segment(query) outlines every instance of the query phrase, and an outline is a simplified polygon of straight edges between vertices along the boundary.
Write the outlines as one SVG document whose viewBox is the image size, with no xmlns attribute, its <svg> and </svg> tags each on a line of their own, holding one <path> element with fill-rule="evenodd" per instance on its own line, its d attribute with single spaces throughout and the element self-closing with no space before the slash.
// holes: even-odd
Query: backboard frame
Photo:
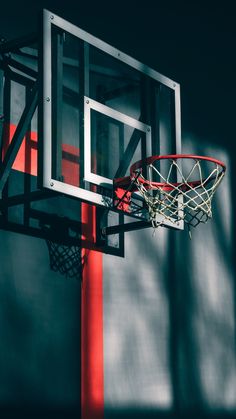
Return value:
<svg viewBox="0 0 236 419">
<path fill-rule="evenodd" d="M 108 197 L 104 200 L 103 196 L 93 191 L 69 184 L 54 178 L 52 175 L 52 152 L 53 148 L 52 127 L 52 52 L 51 46 L 52 36 L 52 24 L 60 30 L 65 31 L 88 44 L 97 48 L 112 57 L 126 64 L 130 67 L 142 73 L 172 90 L 174 94 L 174 104 L 175 150 L 176 154 L 181 154 L 181 125 L 180 102 L 180 88 L 179 84 L 124 53 L 51 12 L 47 10 L 43 10 L 43 38 L 42 95 L 43 102 L 42 107 L 43 160 L 43 187 L 51 190 L 77 198 L 88 203 L 97 205 L 103 207 L 110 207 L 113 211 L 113 199 Z M 84 181 L 99 185 L 105 182 L 107 187 L 112 189 L 112 180 L 92 173 L 91 168 L 91 150 L 88 139 L 89 135 L 90 117 L 90 111 L 92 108 L 96 110 L 139 129 L 151 137 L 151 127 L 127 116 L 100 103 L 95 101 L 86 95 L 86 86 L 84 92 L 84 141 L 83 145 L 84 155 L 84 164 L 83 171 Z M 183 230 L 183 223 L 180 223 L 177 228 Z"/>
</svg>

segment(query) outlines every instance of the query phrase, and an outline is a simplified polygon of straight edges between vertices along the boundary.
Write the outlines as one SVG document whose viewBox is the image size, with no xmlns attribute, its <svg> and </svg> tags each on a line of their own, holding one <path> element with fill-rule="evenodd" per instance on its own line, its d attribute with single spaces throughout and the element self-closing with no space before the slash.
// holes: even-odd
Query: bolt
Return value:
<svg viewBox="0 0 236 419">
<path fill-rule="evenodd" d="M 50 182 L 50 186 L 53 187 L 54 185 L 54 183 L 52 182 Z"/>
<path fill-rule="evenodd" d="M 50 97 L 46 97 L 46 101 L 49 102 L 50 102 Z"/>
<path fill-rule="evenodd" d="M 150 128 L 148 126 L 147 131 L 148 132 L 150 132 Z"/>
<path fill-rule="evenodd" d="M 120 55 L 122 54 L 118 53 L 118 57 L 120 57 Z"/>
<path fill-rule="evenodd" d="M 101 230 L 101 234 L 103 237 L 103 239 L 106 235 L 106 227 L 103 227 Z"/>
<path fill-rule="evenodd" d="M 50 17 L 52 21 L 54 18 L 54 16 L 52 15 Z"/>
<path fill-rule="evenodd" d="M 86 100 L 86 104 L 89 104 L 89 100 Z"/>
<path fill-rule="evenodd" d="M 174 82 L 173 87 L 176 87 L 176 84 Z"/>
</svg>

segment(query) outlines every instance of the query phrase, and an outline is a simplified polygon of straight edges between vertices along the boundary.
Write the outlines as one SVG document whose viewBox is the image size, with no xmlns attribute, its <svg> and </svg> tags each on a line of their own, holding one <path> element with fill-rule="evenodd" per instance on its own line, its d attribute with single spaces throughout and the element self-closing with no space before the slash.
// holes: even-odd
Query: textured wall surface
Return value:
<svg viewBox="0 0 236 419">
<path fill-rule="evenodd" d="M 235 261 L 233 251 L 235 247 L 235 203 L 233 182 L 236 167 L 234 134 L 235 106 L 235 58 L 231 52 L 235 49 L 236 35 L 232 9 L 207 2 L 203 5 L 165 5 L 158 1 L 132 4 L 92 2 L 88 3 L 69 0 L 66 4 L 50 0 L 39 4 L 14 2 L 1 4 L 1 36 L 10 39 L 35 31 L 38 10 L 46 7 L 180 83 L 182 102 L 182 125 L 183 151 L 215 156 L 227 163 L 227 174 L 216 196 L 213 207 L 213 220 L 193 231 L 191 241 L 187 231 L 177 233 L 160 228 L 154 236 L 150 229 L 125 234 L 125 258 L 103 255 L 103 318 L 104 418 L 193 417 L 234 416 L 236 409 L 236 366 L 235 343 L 236 316 L 235 305 Z M 60 275 L 50 271 L 47 248 L 42 240 L 0 230 L 0 417 L 7 417 L 46 417 L 80 417 L 80 358 L 81 354 L 80 315 L 81 283 L 77 280 L 67 280 Z"/>
<path fill-rule="evenodd" d="M 67 411 L 69 416 L 72 409 L 80 413 L 80 281 L 67 281 L 60 274 L 52 272 L 49 267 L 49 258 L 46 244 L 43 240 L 1 231 L 0 236 L 1 271 L 0 280 L 0 338 L 1 342 L 0 355 L 1 374 L 0 387 L 0 405 L 5 415 L 12 413 L 12 418 L 17 414 L 24 416 L 29 410 L 29 416 L 33 414 L 47 417 L 47 412 Z"/>
</svg>

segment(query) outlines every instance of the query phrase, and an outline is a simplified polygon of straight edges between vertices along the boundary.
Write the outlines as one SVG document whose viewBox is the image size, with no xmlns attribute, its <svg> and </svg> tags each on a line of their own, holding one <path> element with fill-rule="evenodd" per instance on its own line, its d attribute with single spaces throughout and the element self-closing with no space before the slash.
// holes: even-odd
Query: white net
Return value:
<svg viewBox="0 0 236 419">
<path fill-rule="evenodd" d="M 144 178 L 142 170 L 138 169 L 133 173 L 133 179 L 139 192 L 145 201 L 153 227 L 155 228 L 161 225 L 167 220 L 174 224 L 178 224 L 182 220 L 186 222 L 189 226 L 195 227 L 201 223 L 205 223 L 208 219 L 212 217 L 212 208 L 211 203 L 216 189 L 224 176 L 225 171 L 225 167 L 218 162 L 213 160 L 206 160 L 191 157 L 187 158 L 176 157 L 174 158 L 169 158 L 164 161 L 165 166 L 163 171 L 161 167 L 162 161 L 158 159 L 147 165 L 147 173 Z"/>
</svg>

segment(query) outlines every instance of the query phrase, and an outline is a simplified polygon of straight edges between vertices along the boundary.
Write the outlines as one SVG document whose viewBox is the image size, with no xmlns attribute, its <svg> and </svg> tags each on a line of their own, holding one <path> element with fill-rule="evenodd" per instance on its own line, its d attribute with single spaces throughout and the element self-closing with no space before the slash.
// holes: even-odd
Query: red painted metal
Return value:
<svg viewBox="0 0 236 419">
<path fill-rule="evenodd" d="M 81 313 L 81 357 L 82 361 L 81 370 L 81 393 L 82 397 L 81 404 L 82 408 L 81 419 L 104 419 L 104 377 L 103 344 L 103 286 L 102 253 L 93 250 L 83 249 L 82 253 L 84 264 L 82 286 Z M 94 243 L 96 231 L 96 207 L 83 203 L 82 206 L 82 215 L 83 235 L 82 239 Z"/>
<path fill-rule="evenodd" d="M 149 157 L 145 159 L 140 160 L 133 164 L 130 168 L 130 174 L 131 174 L 136 170 L 142 167 L 149 165 L 158 160 L 170 159 L 174 160 L 181 159 L 185 159 L 204 160 L 208 161 L 221 165 L 225 172 L 226 168 L 226 165 L 221 161 L 211 157 L 188 154 L 172 154 L 170 155 L 158 155 Z"/>
<path fill-rule="evenodd" d="M 130 168 L 130 175 L 123 178 L 115 179 L 114 184 L 116 188 L 119 187 L 125 189 L 129 188 L 132 181 L 132 178 L 136 176 L 135 171 L 151 164 L 155 162 L 155 161 L 166 160 L 190 159 L 197 160 L 203 160 L 214 163 L 222 167 L 222 172 L 226 172 L 226 165 L 221 161 L 211 157 L 206 156 L 202 156 L 187 154 L 179 154 L 175 155 L 162 155 L 152 156 L 148 158 L 140 160 L 133 164 Z M 183 182 L 171 182 L 171 186 L 165 182 L 151 182 L 139 176 L 139 182 L 144 184 L 146 187 L 155 188 L 160 188 L 166 191 L 170 191 L 179 186 Z M 187 186 L 185 183 L 182 187 L 183 192 L 189 188 L 187 187 L 196 187 L 202 183 L 199 179 L 195 181 L 189 181 Z M 136 193 L 137 189 L 134 184 L 131 191 Z M 210 178 L 214 180 L 214 177 Z"/>
</svg>

